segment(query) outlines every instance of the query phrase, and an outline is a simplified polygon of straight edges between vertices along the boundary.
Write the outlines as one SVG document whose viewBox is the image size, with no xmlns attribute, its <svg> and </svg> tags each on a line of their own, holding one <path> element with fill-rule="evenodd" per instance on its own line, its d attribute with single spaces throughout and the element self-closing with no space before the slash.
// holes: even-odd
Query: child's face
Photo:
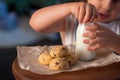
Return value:
<svg viewBox="0 0 120 80">
<path fill-rule="evenodd" d="M 89 3 L 95 6 L 97 10 L 98 14 L 98 16 L 96 20 L 96 21 L 103 22 L 104 23 L 109 22 L 113 20 L 117 17 L 118 17 L 120 13 L 120 8 L 119 10 L 120 6 L 120 0 L 88 0 L 88 4 Z"/>
</svg>

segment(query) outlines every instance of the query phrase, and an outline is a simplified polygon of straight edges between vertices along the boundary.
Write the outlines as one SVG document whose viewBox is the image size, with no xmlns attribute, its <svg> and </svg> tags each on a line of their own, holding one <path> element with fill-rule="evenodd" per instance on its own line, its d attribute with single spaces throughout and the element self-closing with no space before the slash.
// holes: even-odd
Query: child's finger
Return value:
<svg viewBox="0 0 120 80">
<path fill-rule="evenodd" d="M 89 45 L 91 46 L 95 46 L 97 44 L 97 40 L 96 39 L 93 39 L 89 40 Z"/>
<path fill-rule="evenodd" d="M 90 20 L 89 19 L 89 23 L 93 22 L 94 20 L 97 16 L 97 12 L 95 8 L 93 7 L 95 9 L 92 9 L 92 16 Z"/>
<path fill-rule="evenodd" d="M 90 18 L 91 20 L 92 14 L 93 14 L 92 9 L 90 5 L 86 5 L 86 12 L 85 16 L 83 20 L 83 23 L 85 23 L 89 22 Z"/>
<path fill-rule="evenodd" d="M 105 47 L 104 43 L 103 42 L 102 38 L 97 37 L 96 39 L 90 39 L 87 44 L 89 44 L 88 50 L 95 50 Z"/>
<path fill-rule="evenodd" d="M 86 39 L 82 41 L 84 42 L 82 43 L 89 44 L 89 40 Z"/>
<path fill-rule="evenodd" d="M 88 37 L 89 35 L 89 33 L 83 33 L 84 38 L 85 37 Z"/>
<path fill-rule="evenodd" d="M 84 38 L 85 37 L 88 37 L 92 39 L 95 39 L 97 36 L 97 32 L 86 32 L 88 33 L 83 33 Z"/>
<path fill-rule="evenodd" d="M 88 50 L 94 51 L 99 49 L 103 47 L 101 45 L 96 43 L 96 45 L 94 46 L 90 46 L 89 45 Z"/>
<path fill-rule="evenodd" d="M 86 44 L 89 44 L 91 46 L 95 46 L 97 44 L 97 40 L 95 39 L 86 39 L 82 41 Z"/>
<path fill-rule="evenodd" d="M 98 32 L 89 32 L 89 38 L 94 39 L 98 36 L 97 33 Z"/>
<path fill-rule="evenodd" d="M 83 23 L 83 20 L 86 13 L 86 8 L 85 3 L 84 5 L 80 7 L 79 16 L 78 18 L 79 22 L 79 23 Z"/>
<path fill-rule="evenodd" d="M 104 30 L 108 27 L 105 27 L 99 23 L 95 23 L 95 25 L 98 31 L 99 30 Z"/>
<path fill-rule="evenodd" d="M 94 31 L 98 30 L 98 26 L 96 25 L 92 26 L 88 26 L 87 25 L 86 30 L 90 31 Z"/>
</svg>

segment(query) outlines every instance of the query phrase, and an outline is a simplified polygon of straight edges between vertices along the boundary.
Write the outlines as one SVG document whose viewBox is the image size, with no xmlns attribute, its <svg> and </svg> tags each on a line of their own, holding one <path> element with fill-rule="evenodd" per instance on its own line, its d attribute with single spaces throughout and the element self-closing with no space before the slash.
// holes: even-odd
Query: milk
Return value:
<svg viewBox="0 0 120 80">
<path fill-rule="evenodd" d="M 76 35 L 76 54 L 78 58 L 79 59 L 85 61 L 87 61 L 95 59 L 95 52 L 93 51 L 89 51 L 88 48 L 89 45 L 82 42 L 84 41 L 82 40 L 89 39 L 88 37 L 84 37 L 83 34 L 84 32 L 85 34 L 86 30 L 85 28 L 90 25 L 95 25 L 92 23 L 88 24 L 79 24 L 77 28 Z"/>
</svg>

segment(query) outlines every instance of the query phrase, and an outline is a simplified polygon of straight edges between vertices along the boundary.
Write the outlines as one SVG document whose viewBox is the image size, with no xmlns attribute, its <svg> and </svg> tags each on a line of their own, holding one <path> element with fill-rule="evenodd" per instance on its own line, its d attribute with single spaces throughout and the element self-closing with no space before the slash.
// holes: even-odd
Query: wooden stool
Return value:
<svg viewBox="0 0 120 80">
<path fill-rule="evenodd" d="M 120 63 L 114 63 L 103 67 L 91 68 L 78 71 L 70 72 L 66 72 L 58 74 L 52 75 L 43 75 L 37 74 L 24 70 L 23 70 L 19 67 L 17 59 L 15 59 L 12 66 L 12 71 L 14 76 L 16 80 L 120 80 Z"/>
</svg>

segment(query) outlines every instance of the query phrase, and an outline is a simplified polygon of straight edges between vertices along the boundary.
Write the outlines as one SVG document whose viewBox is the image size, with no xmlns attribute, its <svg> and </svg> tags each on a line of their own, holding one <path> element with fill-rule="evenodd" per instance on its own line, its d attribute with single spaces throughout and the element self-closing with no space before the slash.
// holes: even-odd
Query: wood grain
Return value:
<svg viewBox="0 0 120 80">
<path fill-rule="evenodd" d="M 52 75 L 43 75 L 37 74 L 24 70 L 21 69 L 18 64 L 17 59 L 15 59 L 12 66 L 12 71 L 14 76 L 16 80 L 120 80 L 120 63 L 114 63 L 103 67 L 91 68 L 86 69 L 78 71 L 70 72 L 66 72 L 58 74 Z"/>
</svg>

